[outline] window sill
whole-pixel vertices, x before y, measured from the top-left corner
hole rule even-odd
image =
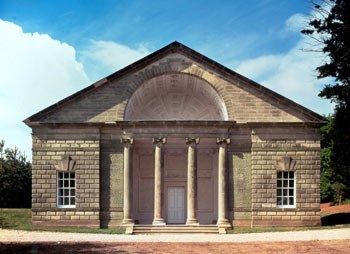
[[[60,209],[63,208],[63,209],[66,208],[76,208],[75,204],[74,206],[70,205],[66,206],[68,205],[64,206],[58,206],[56,207]]]
[[[282,209],[286,208],[291,209],[293,209],[297,207],[295,206],[286,205],[284,206],[277,206],[277,208]]]

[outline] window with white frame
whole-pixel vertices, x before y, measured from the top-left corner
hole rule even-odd
[[[281,171],[277,172],[277,207],[286,208],[294,208],[295,206],[295,173],[292,171],[286,171],[282,172]]]
[[[76,204],[76,194],[75,173],[73,172],[58,172],[57,195],[57,206],[60,208],[74,208],[76,207],[75,202]]]

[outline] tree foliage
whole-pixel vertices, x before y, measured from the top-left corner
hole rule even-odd
[[[321,184],[321,201],[331,201],[333,198],[332,177],[333,173],[333,169],[331,165],[331,156],[333,148],[333,139],[332,135],[333,127],[333,117],[334,116],[330,115],[326,117],[328,121],[326,125],[321,128]]]
[[[318,73],[318,78],[322,78],[329,77],[334,79],[334,83],[328,84],[320,91],[319,96],[330,100],[335,103],[334,117],[330,126],[329,135],[330,140],[327,149],[322,151],[322,166],[327,166],[329,170],[321,172],[326,175],[321,176],[330,180],[330,187],[324,186],[324,191],[333,189],[333,199],[345,197],[350,197],[350,190],[349,186],[350,180],[350,113],[350,1],[346,0],[326,0],[319,2],[313,2],[314,7],[317,14],[309,23],[308,26],[302,33],[308,35],[321,44],[323,53],[327,56],[327,60],[320,66],[316,69]]]
[[[317,68],[318,74],[318,78],[330,77],[335,78],[336,84],[326,84],[324,88],[319,95],[335,102],[339,106],[350,105],[350,1],[346,0],[327,0],[319,4],[314,2],[314,7],[318,15],[309,22],[309,27],[301,32],[310,36],[322,44],[322,51],[328,56],[328,60],[322,65]]]
[[[0,141],[0,208],[31,208],[31,164],[21,152],[16,148],[4,148],[4,141]]]

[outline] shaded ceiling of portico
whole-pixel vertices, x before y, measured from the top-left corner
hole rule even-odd
[[[195,76],[181,73],[173,73],[171,74],[161,75],[146,81],[135,91],[129,100],[125,111],[124,120],[134,120],[138,121],[147,120],[227,120],[227,114],[225,106],[220,97],[211,85],[205,81]]]

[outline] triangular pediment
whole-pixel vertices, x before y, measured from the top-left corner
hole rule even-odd
[[[122,69],[108,76],[80,91],[33,115],[24,121],[28,125],[35,123],[93,123],[128,120],[138,121],[143,120],[160,120],[156,117],[164,120],[217,120],[243,122],[318,122],[323,121],[322,117],[314,112],[233,71],[178,42],[173,42],[165,47]],[[220,116],[216,119],[215,114]]]

